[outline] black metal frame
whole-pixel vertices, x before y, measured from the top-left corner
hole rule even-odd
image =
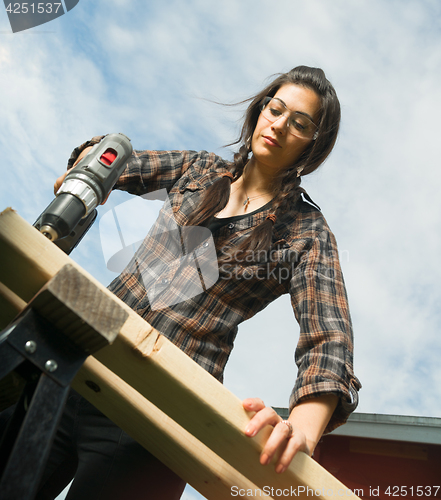
[[[33,500],[35,496],[66,400],[71,382],[88,355],[85,351],[80,348],[49,322],[33,310],[31,308],[0,334],[0,379],[14,370],[26,379],[26,384],[0,443],[0,499],[5,500]]]

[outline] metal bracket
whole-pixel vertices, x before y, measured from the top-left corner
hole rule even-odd
[[[2,363],[0,370],[0,379],[15,369],[27,380],[24,390],[0,442],[0,497],[4,500],[33,500],[46,462],[67,397],[70,383],[89,354],[80,348],[49,322],[31,308],[17,320],[0,334],[0,356]]]
[[[71,340],[65,336],[48,321],[30,308],[23,316],[10,332],[6,341],[27,360],[38,368],[41,372],[46,374],[60,385],[68,386],[88,355]],[[0,368],[0,377],[4,375]]]

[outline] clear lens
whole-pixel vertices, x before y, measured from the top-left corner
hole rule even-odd
[[[301,138],[312,139],[316,137],[317,126],[306,116],[298,112],[291,113],[286,107],[283,102],[276,98],[268,97],[263,99],[261,109],[262,115],[271,122],[274,122],[282,116],[288,117],[288,131],[293,135]]]

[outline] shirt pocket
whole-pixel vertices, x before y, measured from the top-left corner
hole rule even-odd
[[[187,174],[180,178],[178,182],[174,185],[169,194],[171,206],[174,214],[178,214],[186,218],[199,206],[201,195],[204,189],[204,186],[200,179],[196,178],[190,174]],[[181,224],[183,220],[176,221]]]

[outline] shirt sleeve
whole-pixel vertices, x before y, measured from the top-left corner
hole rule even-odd
[[[81,152],[86,148],[90,146],[93,146],[101,141],[105,136],[106,135],[101,135],[103,136],[96,136],[77,147],[73,150],[68,160],[67,166],[67,170],[68,170],[73,167],[73,166],[75,162],[78,158]]]
[[[166,188],[168,193],[178,180],[191,170],[191,176],[197,175],[198,172],[202,172],[213,165],[216,157],[213,153],[190,151],[137,151],[135,150],[129,160],[125,169],[116,184],[115,189],[123,190],[136,195],[141,195]]]
[[[325,430],[326,434],[345,422],[358,403],[358,391],[362,386],[353,373],[353,333],[346,291],[338,257],[337,245],[333,235],[328,229],[324,229],[314,239],[309,250],[303,254],[294,270],[290,286],[291,299],[295,315],[300,327],[300,336],[295,355],[298,372],[297,380],[290,398],[290,410],[301,401],[326,394],[335,394],[339,396],[339,403]]]
[[[194,166],[193,175],[200,173],[219,163],[222,159],[214,154],[203,151],[166,151],[134,150],[122,174],[113,189],[123,190],[136,195],[141,195],[163,189],[170,191],[174,184]],[[67,169],[71,168],[84,148],[98,144],[105,136],[94,137],[74,149],[68,161]]]

